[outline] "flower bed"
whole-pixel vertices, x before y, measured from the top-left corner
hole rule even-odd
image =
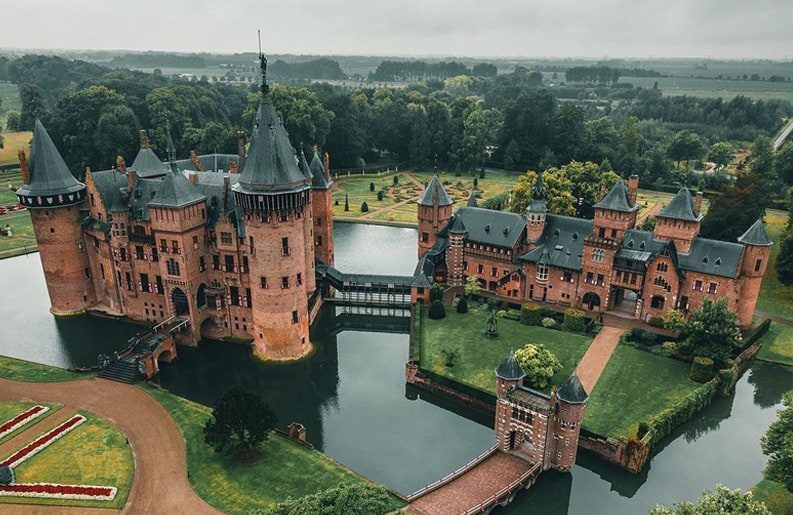
[[[7,466],[12,468],[18,465],[56,441],[73,429],[87,420],[83,415],[77,414],[58,426],[46,433],[16,452],[4,461],[0,462],[0,466]]]
[[[46,406],[36,405],[0,425],[0,440],[9,434],[15,431],[21,427],[29,423],[36,418],[44,414],[44,413],[50,409]]]
[[[116,487],[79,485],[65,485],[49,483],[30,483],[24,484],[0,485],[0,496],[26,497],[60,499],[93,500],[110,501],[114,499],[117,491]]]

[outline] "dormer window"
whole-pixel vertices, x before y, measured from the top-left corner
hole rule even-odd
[[[547,281],[548,277],[548,266],[545,264],[540,263],[537,267],[537,280],[540,281]]]

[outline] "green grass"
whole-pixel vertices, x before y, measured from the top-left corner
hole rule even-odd
[[[18,200],[16,196],[15,191],[8,188],[8,183],[10,183],[16,187],[20,187],[22,184],[21,173],[18,169],[13,171],[8,171],[0,172],[0,186],[5,185],[5,187],[0,187],[0,206],[18,205]]]
[[[578,362],[586,351],[592,340],[586,336],[534,326],[527,326],[511,320],[498,319],[498,338],[489,338],[484,333],[488,316],[486,312],[472,310],[465,314],[459,314],[453,309],[448,309],[446,318],[439,320],[431,320],[426,317],[426,309],[422,314],[422,351],[421,366],[439,374],[495,394],[495,378],[494,371],[510,351],[519,349],[528,343],[541,343],[561,361],[564,368],[553,377],[552,384],[560,387],[569,378]],[[458,347],[460,356],[454,367],[446,367],[442,349]]]
[[[91,374],[79,373],[45,365],[42,365],[13,358],[0,356],[0,377],[19,381],[40,382],[54,382],[80,379],[84,379],[91,376]]]
[[[757,484],[752,490],[755,498],[763,501],[768,509],[774,514],[789,514],[793,513],[793,494],[789,491],[781,484],[774,481],[764,479]]]
[[[621,78],[620,82],[627,82],[650,89],[657,82],[659,88],[665,96],[678,96],[682,95],[711,98],[719,97],[729,100],[738,95],[743,95],[754,100],[767,100],[772,99],[793,100],[793,83],[787,82],[776,82],[720,79],[714,77],[706,78],[680,76],[676,77],[627,77]],[[702,72],[692,70],[691,73],[699,74]]]
[[[791,366],[793,366],[793,328],[777,323],[772,323],[768,332],[763,338],[763,343],[756,357],[761,360]]]
[[[4,148],[0,149],[0,166],[15,164],[18,164],[18,151],[21,149],[25,150],[28,157],[30,156],[29,145],[32,136],[32,132],[15,132],[13,133],[4,133],[2,134],[4,141]]]
[[[781,234],[784,230],[787,220],[786,215],[770,213],[765,218],[767,223],[766,228],[770,238],[775,242],[771,249],[768,266],[764,276],[756,308],[757,310],[778,316],[793,321],[793,289],[780,283],[777,278],[775,265],[779,249],[779,243]]]
[[[0,438],[0,444],[32,426],[31,425],[43,420],[57,410],[59,406],[52,404],[14,401],[0,403],[0,424],[4,423],[10,420],[24,412],[30,408],[37,405],[48,406],[50,409],[37,417],[27,424],[10,433],[4,437]]]
[[[700,385],[689,379],[690,364],[655,355],[626,345],[618,345],[590,395],[583,424],[584,428],[600,435],[614,437],[635,437],[639,422],[649,420],[656,414],[677,402]]]
[[[34,483],[38,482],[104,486],[115,486],[118,490],[115,498],[111,501],[90,501],[66,499],[47,499],[0,497],[0,503],[114,508],[119,509],[123,507],[130,492],[134,474],[134,461],[131,449],[126,442],[126,437],[109,422],[99,418],[89,412],[79,411],[87,420],[44,450],[15,468],[16,478],[19,483]]]
[[[0,225],[4,226],[9,225],[13,235],[10,237],[0,235],[0,257],[9,257],[7,254],[11,251],[18,249],[27,252],[35,251],[37,248],[37,244],[30,215],[28,211],[16,211],[0,216]]]
[[[318,451],[308,449],[280,435],[272,435],[261,447],[262,458],[254,463],[240,463],[236,458],[214,452],[203,440],[203,426],[212,413],[209,408],[172,395],[164,391],[143,385],[142,388],[160,402],[176,421],[186,443],[187,467],[191,485],[202,498],[218,509],[227,513],[240,513],[271,506],[289,497],[296,498],[350,482],[367,481]],[[393,510],[404,504],[394,496]]]

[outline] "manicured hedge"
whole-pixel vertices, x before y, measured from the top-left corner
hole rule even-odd
[[[543,315],[539,305],[531,303],[526,303],[521,306],[521,313],[520,324],[529,325],[537,326],[541,325]]]
[[[573,308],[567,308],[564,312],[563,326],[564,330],[572,332],[584,332],[586,325],[585,313],[583,311]]]
[[[690,371],[690,378],[694,381],[700,383],[705,383],[713,378],[713,360],[710,358],[702,356],[697,356],[693,359]]]

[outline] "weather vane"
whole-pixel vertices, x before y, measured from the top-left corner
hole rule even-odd
[[[267,84],[266,80],[267,60],[262,52],[261,39],[261,31],[257,29],[259,48],[259,56],[262,78],[261,90],[263,95],[267,95],[269,91],[269,87]]]

